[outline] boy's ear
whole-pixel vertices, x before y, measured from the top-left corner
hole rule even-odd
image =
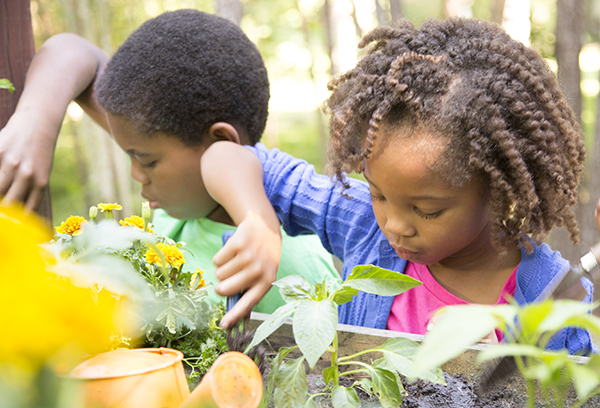
[[[214,141],[228,140],[241,145],[240,137],[239,133],[234,126],[228,123],[224,122],[219,122],[212,124],[208,131],[208,137]]]

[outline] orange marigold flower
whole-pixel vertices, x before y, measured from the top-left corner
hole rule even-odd
[[[78,235],[82,233],[82,229],[83,225],[87,223],[87,221],[84,217],[80,216],[70,216],[63,222],[57,227],[55,227],[56,232],[60,234]]]
[[[99,203],[97,206],[99,210],[101,210],[103,212],[107,212],[115,210],[122,210],[122,206],[116,203]]]
[[[161,243],[157,244],[158,249],[162,252],[164,257],[168,264],[178,269],[185,263],[184,255],[177,246]],[[149,263],[154,263],[163,266],[157,253],[154,250],[150,249],[145,253],[146,259]]]

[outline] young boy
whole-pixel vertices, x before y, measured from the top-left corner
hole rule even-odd
[[[229,294],[246,288],[229,281],[224,289],[214,274],[213,256],[222,246],[221,235],[238,223],[207,194],[200,173],[200,160],[205,150],[215,141],[226,140],[241,144],[253,145],[258,142],[266,124],[269,95],[269,84],[266,70],[258,50],[239,28],[225,19],[194,10],[180,10],[163,14],[142,24],[125,42],[110,60],[101,50],[73,34],[59,34],[49,39],[40,49],[31,63],[23,93],[16,111],[0,134],[0,194],[7,200],[22,200],[31,209],[40,201],[42,187],[48,180],[56,138],[68,103],[73,99],[97,122],[110,133],[117,143],[131,157],[131,177],[142,184],[142,195],[155,211],[155,230],[185,243],[194,256],[186,256],[186,263],[193,269],[199,267],[205,271],[205,280],[217,285],[210,299],[218,302],[221,298],[216,294]],[[236,248],[244,263],[240,268],[250,274],[259,271],[269,275],[269,282],[290,274],[302,274],[313,284],[338,276],[328,252],[324,251],[316,235],[293,238],[275,233],[267,240]],[[251,287],[230,313],[232,322],[242,317],[241,311],[253,306],[255,311],[270,313],[284,303],[276,289],[266,284]],[[256,256],[245,256],[270,246],[282,249],[279,267],[264,268]],[[235,247],[235,236],[230,243]]]

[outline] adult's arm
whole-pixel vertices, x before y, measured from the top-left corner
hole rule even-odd
[[[93,93],[93,83],[104,68],[109,57],[97,47],[77,35],[64,33],[52,37],[45,42],[34,56],[29,67],[24,88],[15,111],[4,128],[0,130],[0,205],[5,205],[14,202],[21,202],[25,204],[26,209],[33,211],[38,207],[49,180],[57,138],[68,104],[74,100],[97,122],[106,130],[107,126],[104,110],[98,105]]]

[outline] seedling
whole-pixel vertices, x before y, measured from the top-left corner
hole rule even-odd
[[[340,356],[337,333],[338,315],[337,306],[350,301],[360,290],[383,296],[396,296],[422,283],[402,274],[371,265],[361,265],[354,268],[350,276],[343,282],[336,280],[310,285],[303,276],[293,275],[275,282],[286,304],[277,309],[269,318],[258,327],[255,336],[248,349],[260,343],[281,326],[287,318],[293,316],[293,330],[296,346],[280,349],[271,364],[267,387],[267,396],[273,395],[275,407],[317,407],[314,397],[330,394],[334,408],[357,407],[361,404],[354,386],[358,386],[372,395],[377,396],[384,407],[396,407],[401,403],[404,390],[400,376],[412,376],[412,358],[419,346],[415,342],[405,338],[393,338],[378,347],[347,356]],[[331,353],[331,365],[322,371],[326,393],[309,394],[304,360],[313,369],[318,360],[325,352]],[[434,367],[421,373],[419,377],[438,383],[445,383],[442,371]],[[357,381],[350,387],[340,386],[339,377],[362,373],[368,377]],[[370,365],[355,359],[367,353],[378,353],[382,356]],[[288,354],[298,348],[302,354],[299,358],[284,361]],[[345,366],[353,366],[359,368],[345,371],[339,369]]]
[[[0,89],[7,89],[10,93],[14,93],[15,89],[14,85],[8,79],[4,78],[0,78]]]
[[[443,364],[456,356],[497,328],[505,333],[504,343],[486,349],[479,353],[477,361],[482,362],[507,356],[514,357],[518,370],[527,383],[528,391],[528,407],[535,407],[536,381],[540,389],[545,406],[561,407],[565,405],[566,397],[570,384],[574,385],[578,399],[571,407],[579,407],[593,396],[600,393],[600,356],[594,355],[582,363],[565,351],[552,352],[545,349],[551,344],[553,336],[562,330],[570,330],[574,328],[586,329],[595,334],[600,334],[600,319],[590,314],[590,305],[578,301],[568,300],[547,301],[520,306],[514,304],[493,306],[473,305],[452,306],[445,308],[443,318],[439,320],[428,335],[414,358],[415,374]]]

